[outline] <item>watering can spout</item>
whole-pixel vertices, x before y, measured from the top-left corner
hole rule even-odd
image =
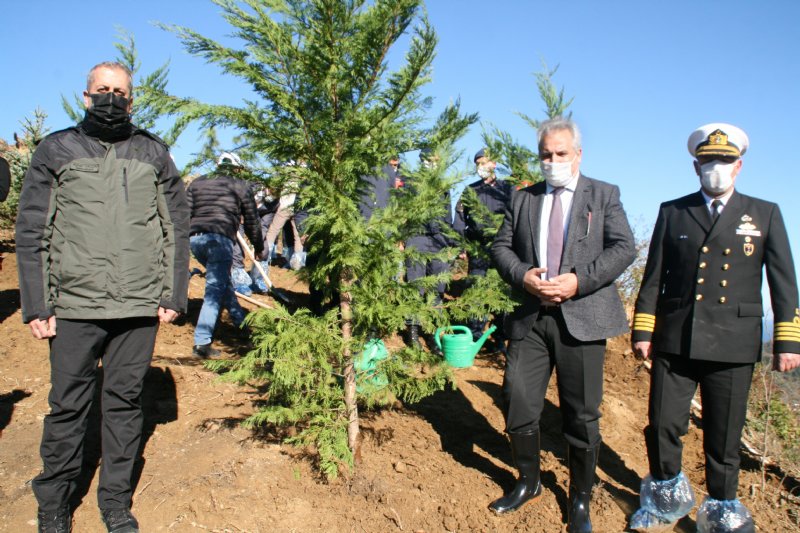
[[[496,325],[492,325],[489,329],[487,329],[479,339],[473,343],[474,354],[477,354],[480,349],[491,334],[495,331],[497,327]]]
[[[490,334],[495,331],[496,326],[492,326],[483,334],[481,338],[473,342],[473,338],[471,330],[465,326],[459,325],[437,328],[435,335],[435,341],[437,345],[443,353],[446,361],[451,366],[459,368],[463,368],[471,366],[476,355]]]

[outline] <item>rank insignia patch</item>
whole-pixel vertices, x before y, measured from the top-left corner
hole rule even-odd
[[[760,237],[761,235],[761,231],[757,229],[755,225],[748,221],[743,223],[737,228],[736,233],[738,235],[742,235]]]

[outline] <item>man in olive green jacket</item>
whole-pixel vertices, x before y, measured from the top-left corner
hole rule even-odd
[[[23,320],[37,339],[49,339],[51,371],[50,414],[45,418],[41,452],[45,469],[31,483],[39,504],[39,532],[71,531],[69,501],[82,468],[82,445],[94,392],[98,361],[102,359],[102,457],[97,501],[109,533],[137,533],[138,523],[130,512],[133,468],[142,433],[141,392],[150,363],[159,322],[169,323],[187,309],[189,213],[182,182],[163,141],[130,123],[132,81],[129,69],[117,63],[100,63],[90,71],[84,96],[87,113],[80,125],[51,134],[42,141],[33,156],[21,190],[16,236]]]

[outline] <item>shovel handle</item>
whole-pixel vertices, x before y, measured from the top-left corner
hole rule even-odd
[[[258,260],[256,260],[253,250],[249,246],[241,235],[237,230],[236,235],[237,239],[242,248],[245,250],[249,257],[253,262],[255,267],[263,277],[267,285],[271,289],[273,286],[273,284],[262,266]]]

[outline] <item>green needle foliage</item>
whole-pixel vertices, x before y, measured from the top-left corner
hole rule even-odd
[[[169,72],[169,60],[148,75],[140,75],[141,63],[139,59],[134,36],[122,28],[118,28],[117,41],[114,45],[119,55],[114,60],[126,66],[132,72],[134,80],[133,94],[134,104],[131,118],[133,123],[140,128],[148,130],[160,135],[168,145],[172,145],[183,130],[172,129],[168,132],[158,132],[157,127],[157,122],[162,116],[158,103],[153,101],[166,90]],[[71,101],[62,94],[62,107],[73,122],[77,123],[83,120],[85,107],[82,95],[74,93]]]
[[[364,345],[372,338],[386,338],[404,326],[406,318],[416,317],[428,332],[450,320],[443,306],[434,305],[430,288],[450,275],[423,278],[407,284],[402,282],[402,267],[407,258],[424,258],[422,253],[400,247],[400,243],[421,232],[426,223],[449,215],[449,189],[459,177],[447,174],[455,157],[451,146],[478,117],[462,113],[458,101],[447,106],[432,125],[425,127],[430,102],[419,90],[429,79],[437,38],[425,15],[421,0],[215,0],[241,48],[224,45],[185,27],[171,27],[186,49],[246,83],[254,96],[240,105],[214,105],[163,93],[157,101],[160,114],[177,116],[176,129],[198,120],[202,128],[230,128],[239,133],[244,156],[269,162],[270,186],[285,191],[296,187],[300,204],[310,213],[306,222],[307,250],[317,261],[301,275],[341,301],[340,307],[319,318],[303,310],[292,313],[281,307],[252,314],[248,320],[256,348],[241,360],[209,363],[227,379],[257,385],[265,391],[263,406],[245,424],[294,426],[298,432],[289,441],[316,448],[322,473],[331,478],[351,467],[358,443],[358,407],[369,407],[397,399],[414,402],[452,383],[452,375],[440,358],[424,350],[403,348],[386,355],[370,373],[358,369]],[[359,200],[365,190],[365,176],[375,172],[393,155],[424,147],[434,150],[440,163],[408,173],[409,188],[394,193],[387,208],[378,210],[366,222],[359,213]],[[389,69],[390,52],[404,37],[405,55],[394,70]],[[439,257],[453,259],[457,253],[457,247],[440,252]]]
[[[35,108],[32,117],[27,117],[20,121],[22,135],[14,134],[18,145],[0,153],[8,163],[11,176],[10,190],[5,201],[0,204],[0,228],[12,228],[16,221],[20,194],[25,174],[30,164],[31,158],[36,146],[49,132],[49,128],[45,124],[48,115],[40,108]]]
[[[459,298],[447,303],[448,313],[453,320],[462,322],[473,317],[486,317],[499,312],[510,312],[522,295],[513,293],[494,268],[488,270],[486,276],[471,276],[469,286]],[[493,126],[484,131],[483,138],[489,158],[511,171],[511,175],[507,179],[517,188],[529,186],[542,180],[539,170],[538,147],[529,147],[514,140],[509,133]],[[505,215],[492,213],[479,200],[472,187],[466,187],[460,199],[463,209],[468,212],[471,220],[470,229],[465,236],[462,246],[470,257],[489,260],[489,248],[486,243],[492,243]],[[548,118],[565,115],[572,100],[564,100],[564,89],[556,90],[551,79],[558,69],[547,70],[546,64],[543,72],[535,74],[540,98],[545,104]],[[518,113],[533,129],[538,128],[539,122],[522,113]],[[532,137],[536,139],[535,130]]]

